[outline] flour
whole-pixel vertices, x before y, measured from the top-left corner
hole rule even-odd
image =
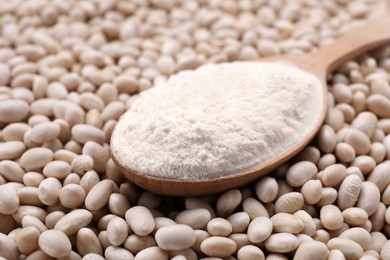
[[[312,131],[323,108],[323,96],[321,82],[312,75],[294,67],[278,63],[236,62],[230,63],[205,65],[193,71],[183,71],[171,77],[165,85],[156,87],[141,93],[141,97],[132,106],[120,119],[113,133],[111,146],[117,153],[119,161],[132,169],[147,175],[165,178],[184,179],[196,179],[222,177],[242,170],[246,170],[265,162],[286,151],[300,141]]]

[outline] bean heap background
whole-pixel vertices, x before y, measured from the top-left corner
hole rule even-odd
[[[212,196],[195,198],[161,197],[136,187],[122,177],[110,158],[109,143],[111,133],[119,117],[137,99],[137,93],[165,81],[169,75],[182,70],[195,68],[205,63],[255,59],[281,53],[302,54],[326,45],[351,28],[385,12],[390,2],[383,0],[285,1],[281,0],[227,1],[218,0],[180,1],[156,0],[108,1],[4,1],[0,3],[0,247],[0,256],[4,259],[188,259],[215,257],[210,259],[327,259],[390,259],[390,162],[390,46],[386,46],[345,64],[329,77],[329,110],[325,123],[315,141],[291,161],[267,176],[248,186]]]

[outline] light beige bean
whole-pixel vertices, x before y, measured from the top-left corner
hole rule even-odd
[[[218,199],[216,203],[216,212],[217,216],[224,217],[231,215],[235,210],[241,202],[242,198],[242,196],[241,192],[237,189],[233,189],[228,191],[227,191],[221,195]]]
[[[294,256],[294,260],[314,259],[323,260],[327,259],[329,252],[329,251],[325,244],[322,243],[317,241],[308,241],[299,245],[299,246]]]
[[[125,217],[127,222],[134,233],[141,236],[144,236],[149,234],[154,230],[155,226],[155,222],[150,210],[145,207],[141,206],[136,206],[131,208],[130,208],[126,213]]]
[[[275,203],[275,211],[276,213],[283,212],[292,214],[298,210],[302,209],[304,201],[303,196],[301,193],[295,192],[289,192],[279,197]]]
[[[273,234],[266,240],[264,244],[266,249],[269,251],[277,253],[286,253],[291,252],[297,248],[299,244],[298,238],[294,235],[287,233],[276,233],[278,234]]]
[[[353,175],[349,175],[344,179],[339,188],[338,193],[337,203],[340,209],[343,210],[347,208],[353,207],[358,200],[362,187],[362,181],[359,177],[359,176],[352,174]]]
[[[103,251],[102,246],[101,246],[97,236],[91,229],[87,228],[81,228],[77,233],[76,243],[77,247],[77,250],[81,256],[84,256],[90,253],[94,253],[99,255],[103,255]]]
[[[294,164],[288,169],[285,177],[288,184],[293,187],[299,187],[303,185],[306,182],[314,177],[317,173],[317,168],[314,163],[307,161],[303,161]]]
[[[229,221],[232,226],[232,233],[237,233],[244,232],[248,227],[250,222],[250,218],[248,214],[245,212],[238,212],[229,216],[226,220]]]
[[[381,197],[381,201],[387,206],[390,205],[390,185],[388,185],[383,192]]]
[[[320,158],[320,152],[317,147],[312,146],[308,146],[302,150],[299,154],[295,156],[295,160],[299,162],[300,161],[309,161],[315,164],[317,164],[317,163]]]
[[[326,125],[324,125],[320,130],[320,131],[317,136],[317,142],[318,146],[322,152],[327,153],[331,153],[335,149],[336,143],[336,135],[334,131],[330,126]]]
[[[86,196],[86,194],[84,190],[80,185],[71,183],[71,184],[66,185],[60,189],[59,194],[59,200],[60,202],[64,207],[72,209],[77,208],[83,204]]]
[[[248,239],[253,243],[259,243],[265,241],[271,234],[273,228],[273,224],[271,220],[269,218],[265,217],[257,217],[250,222],[247,233],[248,235]]]
[[[92,93],[82,93],[80,96],[80,104],[83,108],[87,110],[96,109],[99,111],[102,111],[104,107],[104,103],[99,96]]]
[[[69,150],[61,149],[59,150],[57,150],[54,154],[54,160],[63,161],[69,164],[71,164],[73,160],[77,155],[76,153]]]
[[[368,216],[370,216],[377,210],[380,200],[380,192],[378,188],[374,183],[366,181],[361,184],[361,189],[358,200],[356,206],[363,209],[367,212]]]
[[[303,228],[301,232],[303,234],[305,234],[311,237],[312,236],[315,234],[316,229],[316,225],[312,218],[307,212],[303,210],[296,211],[293,215],[301,220],[303,224]]]
[[[264,260],[265,258],[263,251],[259,248],[255,246],[251,245],[247,245],[240,248],[237,253],[237,258],[238,260],[253,259]]]
[[[340,83],[336,83],[333,87],[333,91],[332,92],[337,103],[350,103],[352,99],[352,93],[351,88],[348,87],[344,84]]]
[[[335,106],[336,110],[337,109],[343,114],[345,122],[350,124],[355,117],[355,111],[353,107],[349,104],[344,103],[340,103]]]
[[[83,209],[77,209],[72,211],[64,216],[61,217],[56,223],[54,227],[54,229],[61,231],[67,235],[69,236],[74,234],[78,232],[78,230],[84,227],[85,227],[91,222],[92,218],[92,213],[87,210]]]
[[[60,125],[54,122],[43,122],[37,124],[31,129],[30,138],[33,142],[40,143],[42,143],[56,139],[60,132]]]
[[[40,147],[36,148],[32,148],[23,153],[23,154],[20,159],[20,164],[24,169],[29,170],[40,169],[52,160],[54,155],[52,151],[46,148]]]
[[[139,236],[135,234],[133,234],[129,236],[124,243],[124,247],[134,254],[136,254],[144,249],[149,248],[147,247],[152,247],[157,245],[155,241],[154,237],[150,236],[151,235],[143,236]]]
[[[22,223],[22,219],[26,216],[29,215],[33,216],[37,218],[41,221],[44,221],[47,215],[47,212],[41,208],[39,207],[27,205],[21,205],[13,215],[12,215],[15,221],[20,224]]]
[[[303,185],[301,189],[301,193],[303,197],[306,204],[313,205],[320,201],[321,198],[322,184],[320,180],[309,180]]]
[[[93,169],[93,164],[94,166],[93,160],[90,156],[86,155],[78,155],[72,160],[71,165],[72,171],[82,176],[87,172]]]
[[[71,245],[70,241],[66,235],[62,232],[57,230],[47,230],[40,235],[38,240],[39,246],[45,253],[52,257],[60,258],[58,257],[64,257],[70,254],[71,250]]]
[[[105,260],[105,258],[98,254],[92,253],[90,253],[86,255],[81,259],[86,260]]]
[[[93,211],[98,210],[104,207],[107,203],[111,194],[113,191],[114,186],[112,181],[107,179],[101,181],[94,186],[92,188],[88,193],[85,200],[85,205],[87,209]]]
[[[333,204],[336,200],[338,196],[337,190],[335,188],[329,187],[324,187],[321,192],[321,198],[317,205],[318,206],[323,207],[321,206]]]
[[[144,249],[138,253],[137,254],[134,259],[134,260],[153,259],[169,260],[168,254],[167,252],[163,250],[156,246],[152,246],[154,247],[149,247]]]
[[[91,189],[98,183],[100,182],[100,180],[99,176],[96,172],[92,170],[93,171],[88,171],[88,172],[84,174],[80,181],[80,185],[85,191],[88,194]]]
[[[159,229],[158,230],[155,235],[155,239],[158,246],[163,249],[168,251],[175,250],[182,250],[190,247],[194,244],[196,240],[196,236],[192,228],[186,225],[180,224],[172,225],[165,226]]]
[[[19,157],[24,153],[26,149],[26,145],[22,142],[18,141],[7,141],[9,142],[0,143],[0,160],[11,160],[15,159]]]
[[[89,141],[84,144],[82,151],[82,154],[90,156],[93,159],[94,163],[94,169],[99,172],[104,172],[106,168],[107,163],[110,158],[109,150],[106,148],[94,142],[90,141]]]
[[[326,228],[329,230],[334,230],[338,229],[342,226],[344,219],[340,209],[333,205],[326,205],[321,208],[320,212],[321,224]]]
[[[351,145],[350,144],[343,142],[341,142],[337,144],[335,150],[335,154],[336,156],[341,162],[348,163],[352,162],[354,160],[356,156],[355,151]]]
[[[363,250],[369,249],[370,245],[371,245],[372,239],[370,233],[364,229],[359,227],[353,227],[355,228],[348,229],[343,232],[339,235],[340,238],[344,238],[349,239],[356,242],[357,243],[361,246]]]
[[[286,213],[278,213],[271,217],[271,219],[273,226],[273,231],[279,233],[287,233],[296,234],[300,233],[303,229],[304,227],[304,223],[297,217],[293,215]]]
[[[124,260],[128,259],[130,260],[134,259],[134,257],[132,253],[131,253],[127,250],[121,247],[109,246],[105,251],[105,258],[108,260],[113,260],[117,259],[120,260]]]
[[[329,250],[332,250],[337,249],[343,252],[344,256],[348,259],[356,259],[360,258],[363,254],[363,250],[359,244],[349,239],[343,238],[334,238],[330,240],[329,240],[327,244]]]
[[[376,165],[376,163],[374,159],[367,155],[359,155],[361,156],[357,156],[354,161],[352,161],[350,165],[354,167],[358,167],[361,170],[362,174],[366,175],[370,173],[374,168]]]
[[[118,101],[114,101],[107,105],[103,110],[101,115],[103,120],[106,121],[111,120],[113,119],[118,120],[125,110],[126,109],[124,104],[123,103]]]
[[[372,232],[371,235],[372,240],[371,249],[377,251],[375,252],[380,252],[382,247],[386,243],[388,239],[387,238],[383,233],[379,232]]]
[[[125,220],[121,218],[117,217],[116,217],[112,219],[108,222],[107,229],[108,240],[112,245],[117,246],[121,245],[127,238],[128,236],[128,226]]]
[[[38,196],[41,202],[46,205],[51,206],[57,204],[59,201],[59,193],[62,187],[61,183],[58,179],[51,177],[44,179],[40,184],[38,188]]]
[[[78,142],[82,144],[84,144],[89,141],[93,141],[99,144],[103,144],[104,140],[104,133],[98,128],[91,125],[83,124],[77,124],[72,127],[71,132],[73,138]]]
[[[381,192],[386,188],[389,183],[390,185],[390,177],[388,173],[390,172],[390,164],[388,163],[381,163],[374,168],[366,180],[376,184],[380,192]]]
[[[0,101],[0,122],[9,123],[17,122],[19,121],[23,121],[23,119],[25,119],[29,112],[29,106],[27,102],[22,100],[14,99],[10,99],[8,100],[4,100]]]
[[[0,257],[4,257],[5,259],[14,260],[18,259],[18,255],[19,255],[17,246],[14,240],[10,237],[2,233],[0,233]]]
[[[43,174],[47,177],[53,177],[61,180],[65,178],[67,175],[71,173],[71,167],[67,162],[61,161],[59,161],[55,160],[57,161],[52,161],[46,164],[43,169]]]
[[[390,100],[387,98],[379,94],[371,94],[367,99],[367,109],[374,113],[379,117],[390,117]]]
[[[325,186],[334,187],[338,186],[344,179],[347,175],[347,171],[345,166],[340,164],[337,164],[329,166],[328,167],[324,169],[320,177],[322,182]]]
[[[344,218],[344,222],[352,226],[362,226],[368,219],[368,215],[366,211],[360,208],[354,207],[344,209],[342,213]]]
[[[0,175],[9,181],[13,181],[21,183],[23,181],[23,177],[25,173],[23,169],[19,166],[19,164],[13,161],[9,160],[4,160],[0,162]]]
[[[29,226],[31,227],[26,227],[21,230],[18,233],[15,240],[17,246],[20,253],[27,255],[38,249],[38,239],[40,235],[40,231],[37,228]]]
[[[326,154],[322,156],[318,162],[317,165],[318,170],[323,170],[327,167],[336,163],[336,157],[332,154]]]
[[[1,205],[0,209],[0,213],[3,214],[8,215],[12,214],[16,212],[19,206],[20,201],[17,193],[15,189],[12,187],[5,185],[0,185],[0,205]]]
[[[65,216],[65,213],[61,211],[54,211],[50,213],[49,213],[45,219],[44,220],[45,224],[49,229],[53,229],[55,225],[58,221],[60,219],[64,216]]]
[[[357,129],[364,133],[370,138],[374,137],[373,136],[378,123],[378,120],[375,114],[371,112],[364,111],[364,112],[359,113],[356,118],[352,121],[351,126],[352,127]]]
[[[275,179],[276,178],[266,176],[258,180],[256,184],[255,190],[257,197],[261,202],[266,203],[272,202],[276,197],[278,193],[278,188],[279,190],[278,184]]]
[[[352,128],[346,132],[344,139],[345,142],[351,145],[354,149],[356,153],[356,155],[363,155],[368,153],[370,148],[370,141],[367,135],[366,135],[362,132],[359,130]]]
[[[33,227],[35,228],[41,233],[46,230],[48,229],[42,221],[41,221],[37,218],[36,217],[27,215],[28,216],[23,217],[22,222],[23,229],[24,228],[29,227]]]
[[[175,222],[179,224],[184,224],[189,226],[194,229],[201,229],[205,227],[207,225],[211,218],[211,214],[210,213],[207,209],[198,208],[196,209],[190,209],[181,211],[175,218]]]
[[[2,133],[4,141],[23,141],[23,137],[26,131],[30,129],[31,128],[28,124],[24,123],[13,123],[9,124],[3,128]]]
[[[207,231],[213,236],[227,236],[231,233],[233,229],[231,224],[230,223],[230,222],[225,219],[221,218],[214,218],[209,221],[207,225]]]
[[[337,131],[343,127],[344,123],[344,116],[339,110],[334,108],[330,108],[329,110],[328,108],[327,114],[325,120],[325,124],[328,125],[333,128],[334,131]]]
[[[269,215],[266,209],[261,202],[253,198],[249,197],[250,198],[245,199],[242,205],[243,209],[243,211],[247,213],[250,217],[252,220],[260,216],[269,217]]]
[[[385,243],[384,244],[380,252],[380,255],[381,259],[388,259],[390,256],[390,242],[388,241]]]
[[[386,152],[385,147],[382,143],[378,142],[374,142],[376,143],[372,143],[370,149],[369,156],[373,158],[377,164],[383,161],[386,155]]]
[[[237,247],[235,242],[232,240],[228,238],[224,237],[215,236],[206,239],[202,242],[200,247],[203,253],[204,253],[209,256],[216,257],[226,257],[231,255],[235,252]]]

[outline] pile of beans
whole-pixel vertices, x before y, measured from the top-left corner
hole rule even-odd
[[[123,177],[110,158],[109,142],[112,131],[121,114],[132,105],[138,93],[166,80],[168,76],[178,71],[195,68],[205,63],[245,60],[282,53],[302,54],[328,44],[349,29],[385,12],[389,4],[388,0],[343,0],[321,1],[297,0],[188,0],[131,0],[82,1],[46,0],[0,0],[0,259],[175,259],[337,259],[390,259],[390,85],[390,46],[386,46],[345,64],[329,77],[329,108],[326,120],[315,140],[291,161],[251,185],[212,196],[198,197],[162,197],[137,187]]]

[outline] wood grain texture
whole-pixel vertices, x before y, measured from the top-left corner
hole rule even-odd
[[[286,60],[293,63],[302,69],[315,75],[322,81],[323,89],[323,104],[324,108],[315,125],[315,129],[295,146],[290,150],[283,153],[271,160],[245,171],[234,173],[221,178],[217,178],[196,180],[187,180],[167,179],[144,175],[131,169],[125,165],[121,165],[118,161],[116,151],[111,149],[112,158],[122,173],[134,183],[148,190],[161,195],[184,196],[195,196],[206,195],[221,192],[248,184],[271,171],[290,159],[304,148],[315,136],[321,127],[327,111],[327,91],[326,76],[336,68],[345,62],[369,50],[383,45],[390,42],[390,11],[386,15],[373,19],[362,26],[351,30],[331,44],[317,51],[302,56],[290,55],[284,55],[269,57],[258,61],[269,61]]]

